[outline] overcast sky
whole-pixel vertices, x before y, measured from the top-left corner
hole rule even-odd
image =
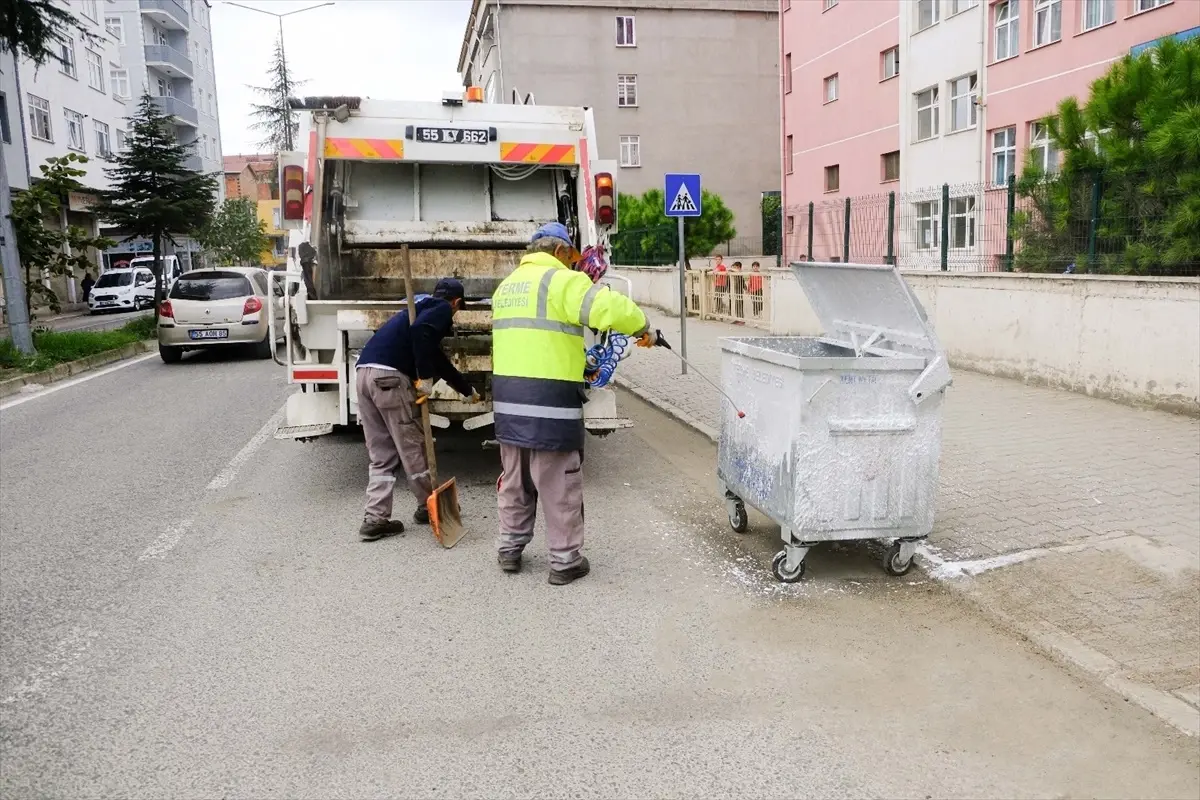
[[[283,21],[286,56],[293,78],[307,81],[299,92],[311,95],[352,95],[390,99],[439,100],[443,91],[461,87],[456,67],[471,0],[337,0],[334,5],[288,16]],[[270,16],[215,0],[211,16],[223,155],[258,152],[256,134],[248,129],[250,107],[257,97],[246,85],[265,85],[279,22]],[[278,14],[319,4],[317,0],[239,0],[242,4]]]

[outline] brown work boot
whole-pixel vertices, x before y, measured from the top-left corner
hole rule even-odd
[[[402,522],[395,520],[364,520],[359,531],[362,541],[373,541],[392,536],[402,534],[405,530]]]
[[[502,571],[512,573],[520,572],[522,565],[522,555],[519,553],[498,553],[498,563]]]
[[[575,566],[564,570],[550,570],[548,581],[551,585],[566,585],[589,574],[590,570],[590,565],[587,558],[583,557],[579,563]]]

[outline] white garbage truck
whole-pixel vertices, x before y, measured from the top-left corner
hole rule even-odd
[[[284,227],[302,232],[295,259],[286,271],[273,273],[274,294],[285,307],[282,356],[275,357],[301,391],[290,395],[277,438],[308,440],[358,422],[354,371],[359,352],[371,336],[391,315],[408,311],[403,262],[409,260],[416,297],[432,291],[438,278],[452,276],[464,283],[467,301],[455,318],[455,332],[442,343],[451,360],[483,398],[483,404],[468,402],[440,381],[429,398],[434,427],[460,426],[485,433],[491,424],[491,296],[501,280],[516,267],[535,229],[549,221],[564,222],[579,247],[606,244],[616,229],[616,162],[598,160],[593,112],[588,108],[484,103],[477,87],[447,94],[440,103],[379,100],[345,96],[292,99],[292,105],[310,118],[308,152],[280,153],[281,218]],[[584,409],[586,429],[600,436],[632,424],[618,416],[612,389],[592,389]]]

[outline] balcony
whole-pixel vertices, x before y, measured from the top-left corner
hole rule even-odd
[[[169,46],[163,45],[145,45],[144,49],[146,65],[156,69],[173,78],[186,78],[191,79],[193,75],[193,68],[192,61],[183,53]]]
[[[187,31],[190,27],[190,17],[185,7],[175,0],[140,0],[139,4],[141,13],[151,18],[155,23],[169,30],[180,30]]]
[[[183,164],[186,169],[198,172],[203,172],[203,162],[199,155],[190,155],[185,158]]]
[[[157,96],[152,98],[163,114],[173,118],[174,123],[178,125],[186,125],[192,127],[198,127],[198,114],[196,108],[177,98],[166,96]]]

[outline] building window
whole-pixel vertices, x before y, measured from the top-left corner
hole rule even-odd
[[[94,51],[88,50],[86,53],[86,57],[88,72],[88,83],[90,87],[101,92],[105,92],[104,79],[104,69],[102,56]]]
[[[953,15],[975,8],[979,4],[979,0],[950,0],[950,14]]]
[[[993,131],[992,136],[992,183],[997,186],[1007,186],[1010,176],[1015,175],[1015,155],[1016,151],[1015,126]]]
[[[110,130],[108,125],[98,121],[94,121],[94,131],[96,139],[96,151],[99,156],[104,157],[111,155],[110,136]]]
[[[950,199],[949,222],[950,247],[958,249],[966,249],[973,248],[975,244],[975,197],[969,197]]]
[[[935,249],[939,246],[940,236],[940,201],[927,201],[914,204],[917,224],[917,248],[921,250]]]
[[[280,229],[281,223],[280,209],[277,207],[272,209],[273,229],[277,230]]]
[[[787,215],[786,220],[786,233],[790,235],[795,234],[795,215]]]
[[[636,46],[635,26],[635,17],[631,16],[616,16],[616,47],[632,47]]]
[[[82,5],[82,13],[89,19],[93,21],[97,21],[99,17],[98,14],[98,0],[83,0]]]
[[[1061,0],[1036,0],[1034,12],[1034,45],[1039,46],[1059,41],[1061,37],[1061,21],[1062,11]]]
[[[881,159],[882,182],[897,181],[900,177],[900,151],[893,151],[888,153],[882,154]]]
[[[1019,55],[1019,7],[1016,0],[1008,0],[995,5],[994,61],[999,61]]]
[[[794,170],[794,154],[793,150],[794,146],[794,135],[787,135],[785,142],[785,152],[784,157],[786,174],[792,174]]]
[[[1059,153],[1050,135],[1049,126],[1044,122],[1031,122],[1030,127],[1030,148],[1034,161],[1045,174],[1057,173],[1059,169]]]
[[[67,145],[69,149],[86,152],[86,146],[83,122],[83,117],[81,113],[64,108],[68,137]]]
[[[1167,4],[1173,0],[1137,0],[1136,5],[1136,12],[1148,11]]]
[[[940,0],[917,0],[916,8],[917,18],[917,32],[924,30],[939,22],[940,17]]]
[[[173,84],[169,79],[161,77],[156,78],[157,95],[163,97],[173,97]]]
[[[1084,0],[1083,19],[1083,30],[1090,30],[1115,21],[1115,0]]]
[[[882,80],[886,80],[899,74],[899,46],[881,52]]]
[[[125,40],[123,20],[120,16],[110,16],[105,18],[105,27],[108,33],[115,37],[121,44],[125,44]]]
[[[50,108],[49,100],[33,95],[28,93],[30,128],[30,137],[49,142],[53,142]]]
[[[169,46],[169,40],[165,32],[160,28],[156,26],[152,26],[152,38],[155,44],[162,46]]]
[[[939,93],[937,87],[931,87],[916,94],[917,142],[937,137],[939,133]]]
[[[55,54],[59,63],[60,72],[73,78],[77,78],[77,70],[74,45],[73,39],[65,38],[58,38],[56,41]]]
[[[840,183],[840,165],[831,165],[824,168],[824,188],[825,192],[835,192],[839,191]]]
[[[120,129],[116,129],[116,148],[117,152],[122,152],[126,150],[128,145],[128,137],[126,132]]]
[[[490,104],[497,102],[498,87],[496,79],[498,73],[494,70],[490,75],[485,85],[484,92],[486,102]]]
[[[827,11],[833,8],[838,5],[838,0],[824,0],[824,6],[823,10]]]
[[[977,121],[977,74],[971,74],[951,81],[949,85],[951,102],[951,133],[974,127]]]
[[[786,53],[784,59],[784,74],[783,78],[784,92],[789,94],[792,90],[792,58],[790,53]]]
[[[9,119],[6,93],[0,92],[0,140],[7,144],[11,144],[12,140],[11,135],[11,129]]]
[[[619,107],[635,107],[638,105],[637,98],[637,75],[618,75],[618,92],[617,103]]]
[[[110,80],[112,87],[113,95],[120,98],[130,99],[130,87],[128,74],[128,70],[112,68],[110,71]]]
[[[620,138],[620,166],[625,167],[641,167],[640,150],[640,136],[636,135],[622,135]]]
[[[836,73],[824,79],[824,102],[829,103],[838,100],[838,75]]]

